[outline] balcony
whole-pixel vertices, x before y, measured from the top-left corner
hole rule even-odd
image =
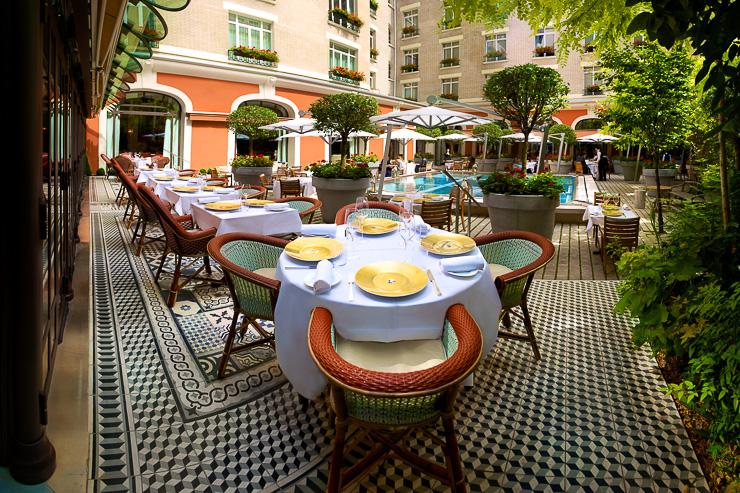
[[[335,8],[328,11],[328,21],[333,24],[357,34],[359,34],[361,28],[364,23],[358,16],[343,9]]]
[[[268,68],[276,68],[279,61],[279,58],[276,52],[269,50],[261,50],[254,48],[241,47],[239,48],[233,48],[228,50],[228,60],[256,65]]]

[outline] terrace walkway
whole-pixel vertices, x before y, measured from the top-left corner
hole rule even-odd
[[[122,210],[112,204],[116,192],[105,178],[90,179],[91,279],[93,328],[90,491],[324,491],[332,434],[323,398],[302,406],[277,364],[270,349],[231,362],[225,379],[216,379],[214,366],[219,358],[231,312],[231,302],[224,287],[200,284],[183,291],[171,311],[165,304],[167,280],[153,281],[161,246],[153,242],[139,258],[133,253],[128,226],[121,221]],[[616,296],[614,280],[559,280],[577,270],[557,269],[558,280],[535,280],[530,293],[530,307],[543,358],[534,361],[528,344],[501,339],[476,372],[475,386],[462,391],[458,404],[458,434],[470,491],[692,491],[709,491],[673,400],[658,389],[666,383],[648,349],[635,349],[630,342],[630,319],[611,312]],[[357,487],[356,491],[444,491],[440,484],[417,475],[401,462],[390,461],[381,465]],[[422,434],[412,438],[413,443],[432,454],[432,442]],[[570,260],[561,243],[561,258]],[[588,249],[588,238],[577,239]]]

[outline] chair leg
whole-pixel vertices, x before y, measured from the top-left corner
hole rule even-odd
[[[218,376],[220,378],[222,378],[225,372],[228,361],[229,355],[230,355],[236,333],[236,328],[239,316],[239,312],[235,309],[232,321],[224,348],[223,354],[219,363]]]
[[[525,329],[526,329],[535,356],[538,361],[542,358],[541,357],[536,340],[528,310],[526,300],[522,300],[521,307],[523,313]]]
[[[329,476],[327,486],[327,493],[339,493],[341,486],[341,472],[347,426],[346,419],[335,417],[335,435],[334,446],[329,471]]]
[[[136,254],[136,256],[140,256],[142,251],[145,240],[146,234],[146,222],[144,222],[142,226],[141,234],[140,235],[137,249]]]
[[[170,308],[174,306],[177,296],[179,289],[179,281],[181,270],[182,256],[176,254],[176,264],[170,289],[170,293],[168,299],[167,304]]]
[[[465,493],[467,490],[461,460],[458,443],[456,439],[454,424],[454,417],[452,413],[444,413],[442,417],[445,439],[444,450],[445,448],[445,460],[450,477],[451,483],[451,490],[455,493]]]
[[[160,276],[163,270],[163,267],[165,263],[166,259],[168,255],[168,249],[166,245],[163,251],[161,259],[160,264],[155,276],[155,281],[159,281]]]

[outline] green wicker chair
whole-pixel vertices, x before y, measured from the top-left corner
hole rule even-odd
[[[401,207],[397,205],[385,202],[373,201],[369,201],[368,206],[365,210],[366,217],[377,217],[394,220],[399,222],[401,221],[400,217]],[[349,204],[342,207],[337,213],[335,217],[335,224],[340,225],[345,224],[345,215],[347,210],[354,211],[356,207],[355,204]],[[354,220],[354,212],[350,216],[350,221]]]
[[[474,238],[478,247],[489,265],[496,266],[492,271],[495,276],[495,282],[502,306],[500,320],[508,330],[511,326],[511,314],[516,315],[523,320],[527,335],[519,334],[508,331],[499,330],[498,335],[503,338],[529,341],[537,360],[541,358],[532,325],[527,304],[527,294],[536,272],[543,267],[553,258],[555,250],[551,242],[541,235],[524,231],[506,231]],[[521,314],[512,310],[517,307],[521,309]]]
[[[274,201],[277,203],[287,203],[292,208],[298,210],[303,224],[310,224],[313,220],[315,211],[321,207],[322,203],[320,200],[309,197],[304,197],[281,198]]]
[[[448,309],[441,342],[444,354],[441,363],[419,370],[402,373],[392,373],[363,368],[350,363],[338,354],[331,312],[319,307],[314,309],[309,324],[308,336],[310,353],[321,371],[329,380],[330,392],[330,404],[334,415],[335,435],[327,488],[327,492],[336,492],[358,480],[364,472],[388,456],[393,456],[408,463],[421,472],[429,474],[450,487],[453,492],[465,492],[466,488],[455,431],[454,404],[459,384],[478,366],[482,353],[482,341],[480,329],[463,305],[457,304]],[[405,446],[408,437],[415,429],[424,429],[444,451],[445,461],[444,465],[415,454]],[[372,442],[367,455],[342,472],[344,457],[350,455],[358,441],[346,445],[346,435],[349,424],[361,428],[356,435]],[[439,438],[432,433],[441,419],[445,436]]]
[[[208,245],[209,255],[222,267],[234,304],[234,313],[218,371],[218,376],[223,377],[231,354],[250,349],[256,346],[270,345],[274,347],[274,336],[263,329],[258,320],[274,320],[274,310],[281,283],[274,278],[274,271],[284,247],[289,242],[277,238],[245,233],[230,233],[212,239]],[[249,325],[256,329],[261,338],[233,347],[240,313],[244,316],[240,328],[240,339],[242,339]]]

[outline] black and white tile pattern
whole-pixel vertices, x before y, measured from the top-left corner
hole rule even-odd
[[[167,309],[161,286],[154,284],[150,261],[156,261],[155,245],[141,258],[131,255],[128,233],[118,219],[122,211],[109,205],[116,192],[103,180],[95,179],[91,187],[91,206],[94,307],[94,364],[90,491],[324,491],[332,437],[324,401],[320,399],[303,407],[277,367],[267,359],[234,361],[233,374],[222,381],[213,378],[212,365],[232,313],[223,293],[209,286],[185,292],[174,310]],[[462,390],[458,404],[458,436],[470,491],[709,491],[673,401],[658,389],[665,384],[648,348],[633,349],[630,340],[630,320],[611,311],[616,298],[614,281],[537,281],[531,289],[530,305],[543,359],[535,362],[527,343],[501,339],[477,372],[474,387]],[[402,463],[391,461],[379,466],[355,488],[359,491],[447,491],[437,481],[418,476]],[[428,437],[415,436],[411,444],[431,453],[434,449]]]

